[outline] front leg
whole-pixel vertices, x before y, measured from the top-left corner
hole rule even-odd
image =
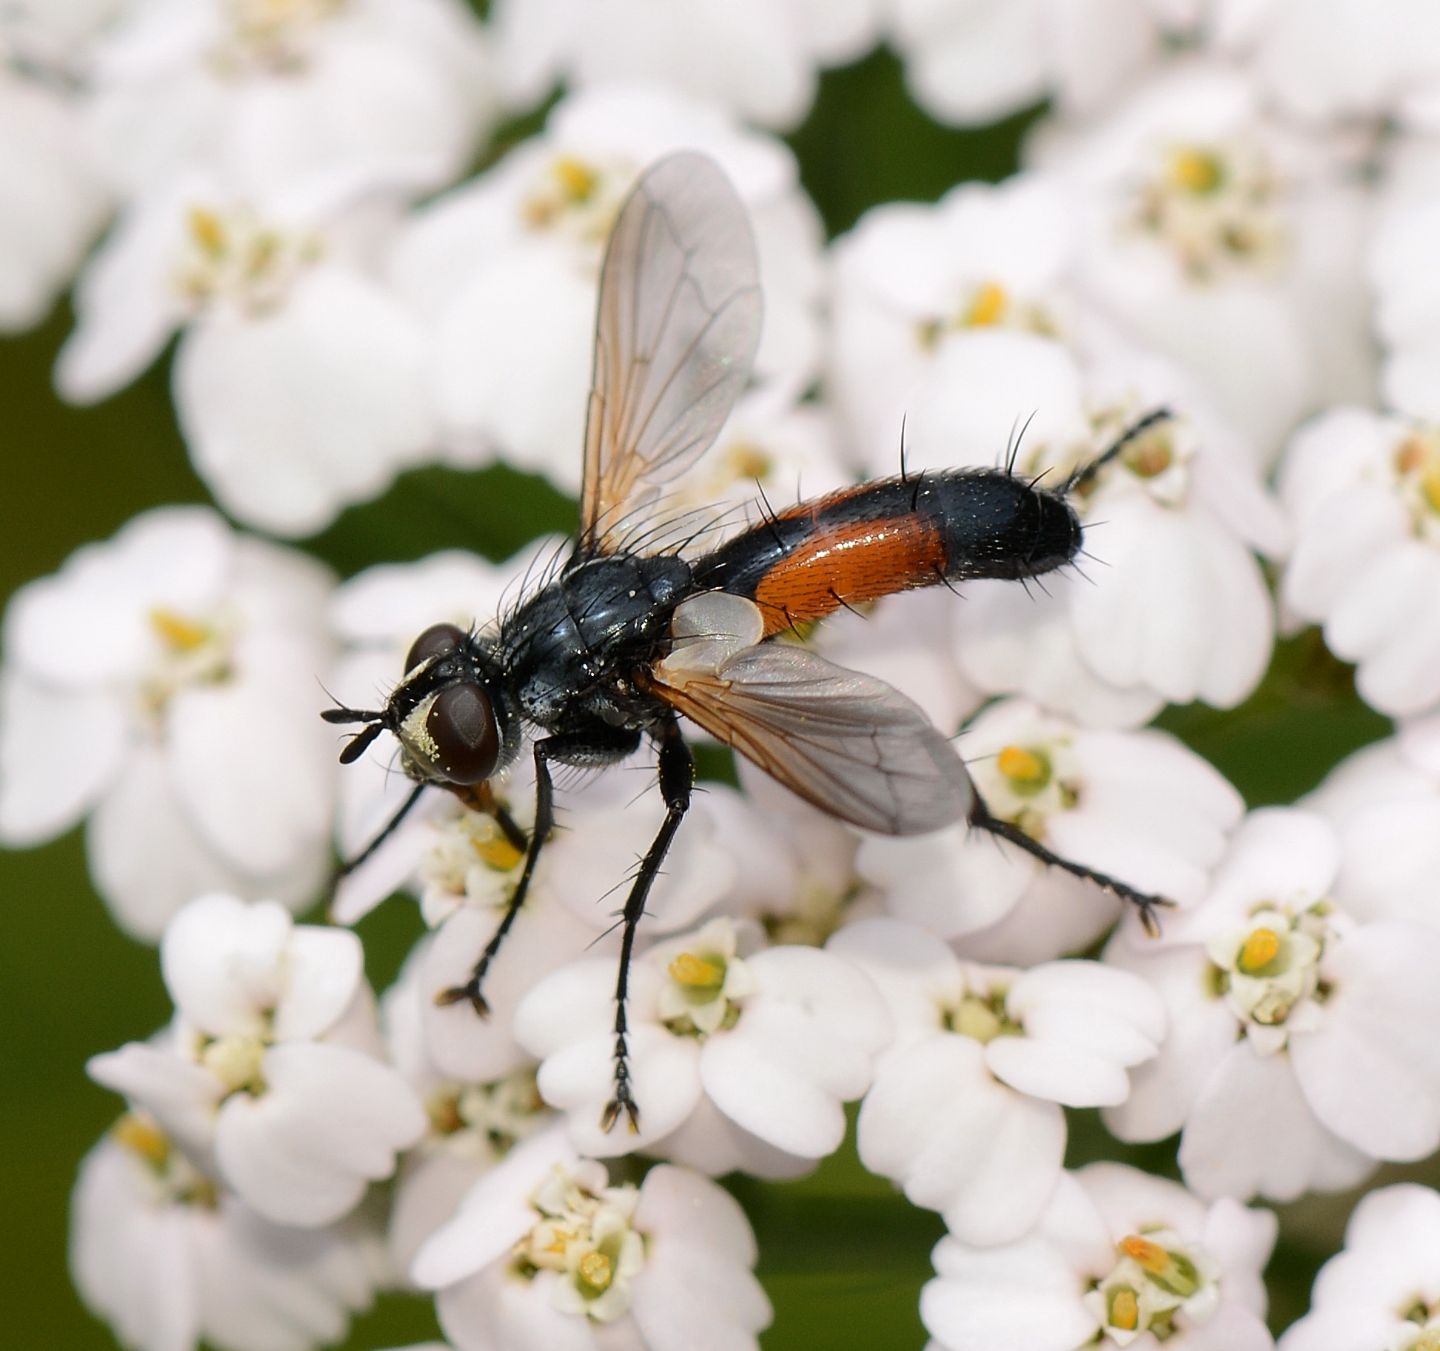
[[[639,1130],[639,1109],[631,1094],[627,1036],[627,1009],[628,979],[638,924],[644,913],[649,892],[689,805],[695,776],[693,756],[680,731],[678,720],[671,714],[657,732],[659,785],[666,808],[666,816],[642,862],[624,907],[622,918],[622,938],[616,994],[614,1095],[602,1114],[601,1129],[609,1131],[623,1112],[633,1133]]]
[[[441,990],[434,999],[441,1007],[468,999],[479,1016],[487,1016],[490,1009],[482,994],[483,980],[525,901],[540,851],[554,827],[553,786],[549,765],[551,760],[574,763],[601,763],[622,758],[639,746],[640,734],[621,729],[604,729],[597,731],[561,734],[537,741],[534,746],[535,782],[535,814],[521,875],[500,922],[465,984]],[[508,814],[496,818],[509,838]],[[511,820],[510,829],[524,837]]]

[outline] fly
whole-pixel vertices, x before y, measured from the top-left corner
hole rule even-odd
[[[381,710],[330,709],[330,723],[364,723],[340,756],[349,764],[386,730],[396,737],[413,792],[363,858],[387,836],[428,785],[443,786],[469,807],[492,815],[524,863],[501,921],[466,983],[439,993],[440,1003],[467,1001],[483,1016],[485,977],[525,900],[539,857],[554,824],[552,765],[599,767],[625,760],[647,740],[654,746],[665,818],[637,870],[622,912],[615,1023],[614,1092],[601,1121],[607,1130],[623,1115],[638,1129],[628,1061],[627,986],[637,931],[651,889],[690,804],[695,770],[680,718],[694,722],[815,806],[855,826],[892,835],[923,834],[964,821],[1133,904],[1152,930],[1158,898],[1061,856],[990,813],[951,743],[905,695],[872,676],[841,668],[802,646],[770,640],[836,611],[908,589],[985,578],[1025,580],[1070,563],[1081,549],[1081,524],[1066,497],[1159,415],[1152,415],[1055,492],[1001,469],[928,472],[868,482],[772,514],[696,559],[683,556],[683,544],[665,546],[661,487],[694,465],[713,443],[749,377],[762,323],[757,253],[745,210],[725,175],[705,156],[685,151],[652,165],[626,199],[609,238],[601,276],[577,540],[557,576],[489,630],[473,633],[442,623],[421,633],[408,654],[405,674]],[[515,761],[528,739],[534,759],[536,807],[528,839],[495,797],[489,781]]]

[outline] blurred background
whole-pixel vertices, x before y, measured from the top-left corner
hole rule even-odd
[[[6,1002],[5,1107],[0,1123],[8,1288],[4,1344],[15,1347],[107,1348],[112,1335],[81,1308],[66,1273],[67,1204],[76,1164],[117,1115],[118,1101],[84,1077],[87,1056],[151,1033],[169,1011],[154,952],[123,937],[89,888],[79,831],[46,847],[0,857],[6,928],[0,946],[0,989]],[[89,410],[63,406],[51,388],[51,364],[72,321],[63,304],[43,327],[21,338],[0,341],[0,381],[6,412],[6,481],[0,495],[0,598],[58,566],[85,541],[108,537],[134,514],[157,503],[207,501],[175,428],[165,362],[126,391]],[[810,1179],[782,1187],[744,1183],[736,1189],[758,1232],[763,1280],[776,1306],[776,1322],[763,1341],[771,1349],[920,1345],[923,1337],[915,1305],[941,1221],[896,1199],[887,1182],[863,1174],[848,1147]],[[1000,179],[1017,167],[1018,145],[1039,108],[978,132],[943,129],[926,118],[904,93],[897,60],[882,50],[857,65],[825,74],[813,113],[788,140],[831,235],[845,231],[868,206],[894,198],[932,201],[962,179]],[[1242,709],[1225,715],[1199,708],[1171,710],[1163,722],[1218,765],[1254,804],[1294,799],[1350,749],[1386,734],[1390,724],[1355,699],[1347,671],[1332,661],[1312,634],[1284,642],[1267,683]],[[503,558],[535,533],[572,527],[574,505],[542,482],[501,468],[470,474],[430,468],[406,475],[382,501],[352,510],[306,546],[346,577],[375,562],[411,560],[447,546]],[[1301,1311],[1318,1261],[1336,1249],[1353,1198],[1332,1197],[1292,1207],[1272,1271],[1277,1329]],[[348,1347],[377,1349],[437,1336],[429,1301],[389,1297],[354,1325]],[[387,982],[420,927],[412,906],[381,907],[362,927],[373,984]],[[1174,1148],[1122,1151],[1090,1120],[1072,1126],[1072,1163],[1117,1155],[1165,1170]],[[495,141],[486,162],[541,123],[543,109]],[[73,660],[84,663],[84,634],[76,634]]]

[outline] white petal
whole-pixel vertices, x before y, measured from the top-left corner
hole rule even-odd
[[[171,1052],[143,1043],[129,1043],[120,1050],[90,1058],[85,1069],[94,1081],[122,1095],[157,1118],[165,1131],[201,1166],[209,1158],[217,1109],[226,1089],[211,1073]]]
[[[1104,1056],[1075,1046],[1020,1037],[999,1037],[987,1047],[987,1062],[995,1076],[1022,1093],[1072,1106],[1114,1105],[1128,1096],[1129,1085],[1124,1070]]]
[[[696,1045],[692,1039],[678,1037],[652,1026],[633,1026],[628,1038],[632,1093],[639,1110],[639,1131],[631,1131],[627,1121],[618,1122],[608,1133],[602,1128],[602,1115],[614,1094],[614,1036],[607,1031],[592,1035],[549,1056],[542,1064],[536,1080],[543,1099],[568,1113],[570,1136],[577,1149],[594,1158],[610,1157],[643,1148],[678,1128],[692,1110],[700,1093]]]
[[[1288,1201],[1313,1188],[1334,1188],[1355,1183],[1369,1171],[1370,1161],[1322,1127],[1301,1093],[1289,1060],[1285,1055],[1257,1056],[1247,1039],[1231,1048],[1196,1100],[1182,1137],[1178,1158],[1187,1184],[1203,1196],[1229,1195],[1243,1199],[1257,1193],[1275,1201]]]
[[[271,681],[239,680],[227,684],[187,689],[172,701],[169,718],[169,761],[176,788],[198,830],[217,854],[254,875],[271,877],[306,865],[308,855],[328,851],[328,829],[334,777],[328,738],[312,724],[314,713],[307,696],[275,688]]]
[[[865,1167],[900,1182],[911,1202],[944,1212],[948,1228],[963,1242],[985,1246],[1017,1240],[1040,1217],[1059,1177],[1066,1135],[1063,1114],[1053,1104],[1030,1102],[994,1081],[988,1072],[980,1043],[954,1035],[937,1035],[883,1057],[875,1081],[860,1110],[857,1138],[858,1152]]]
[[[1092,962],[1072,961],[1043,964],[1020,977],[1006,995],[1006,1006],[1012,1015],[1024,1022],[1029,1036],[1042,1036],[1078,1045],[1108,1056],[1122,1064],[1134,1064],[1153,1055],[1166,1030],[1165,1008],[1151,986],[1140,977]]]
[[[290,1042],[267,1051],[261,1065],[267,1091],[259,1098],[236,1093],[222,1107],[216,1133],[216,1152],[223,1176],[255,1210],[276,1222],[308,1227],[330,1223],[354,1208],[369,1183],[393,1172],[395,1151],[416,1143],[428,1125],[425,1113],[404,1080],[387,1065],[344,1047]]]
[[[696,1209],[692,1218],[698,1229],[693,1239],[686,1241],[678,1235],[651,1235],[644,1269],[634,1284],[632,1311],[649,1351],[755,1351],[757,1334],[772,1322],[771,1305],[758,1281],[746,1267],[717,1255],[709,1245],[708,1213]]]
[[[453,1219],[436,1231],[421,1248],[409,1275],[422,1288],[437,1289],[464,1278],[505,1254],[536,1223],[537,1213],[530,1201],[534,1192],[556,1166],[570,1167],[578,1160],[565,1132],[557,1126],[518,1145],[504,1160],[484,1174],[464,1196]]]
[[[1382,921],[1364,927],[1338,941],[1325,954],[1323,971],[1334,987],[1324,1009],[1324,1022],[1317,1031],[1291,1038],[1290,1056],[1303,1095],[1321,1121],[1335,1134],[1372,1157],[1409,1161],[1431,1154],[1440,1144],[1440,1051],[1433,1034],[1440,1011],[1434,972],[1440,968],[1440,936],[1432,928],[1398,921]]]
[[[502,1263],[497,1263],[442,1291],[436,1301],[437,1314],[450,1344],[458,1351],[600,1351],[591,1322],[553,1306],[546,1281],[539,1279],[514,1281]]]
[[[14,670],[0,675],[0,840],[10,847],[28,847],[53,837],[78,821],[120,769],[130,732],[121,702],[108,691],[85,692],[51,689]]]
[[[994,1249],[965,1248],[947,1237],[936,1250],[936,1261],[944,1274],[923,1287],[919,1311],[926,1328],[948,1351],[1055,1351],[1072,1351],[1094,1336],[1097,1324],[1081,1303],[1083,1284],[1061,1252],[1045,1240],[1033,1237]]]
[[[168,927],[161,949],[162,970],[168,991],[189,1023],[214,1037],[235,1034],[258,1036],[267,1029],[269,1017],[284,987],[283,955],[292,933],[292,918],[284,908],[270,901],[250,905],[230,895],[216,894],[200,897],[182,909]]]
[[[350,1006],[362,984],[364,955],[359,938],[347,931],[300,925],[293,930],[285,951],[286,987],[274,1011],[273,1036],[278,1041],[320,1038],[338,1022]]]
[[[337,266],[321,266],[300,282],[283,309],[261,319],[220,314],[193,328],[179,347],[174,373],[175,403],[196,467],[223,506],[245,521],[283,534],[308,534],[327,526],[343,505],[378,495],[402,467],[417,460],[431,439],[432,425],[424,381],[424,343],[412,317],[379,288]]]
[[[845,1135],[845,1119],[838,1099],[801,1073],[789,1059],[775,1059],[765,1053],[763,1040],[756,1038],[738,1039],[732,1036],[714,1036],[705,1046],[699,1060],[700,1082],[717,1107],[741,1127],[781,1150],[808,1158],[818,1158],[837,1150]]]
[[[726,1262],[752,1268],[758,1256],[754,1234],[740,1204],[719,1186],[685,1169],[661,1164],[646,1174],[634,1218],[635,1227],[654,1236],[657,1245],[664,1246],[673,1241],[701,1246]]]

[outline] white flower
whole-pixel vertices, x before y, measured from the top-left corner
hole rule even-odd
[[[1440,716],[1432,715],[1405,723],[1395,737],[1361,749],[1340,763],[1301,805],[1326,817],[1334,825],[1340,846],[1340,869],[1332,890],[1337,903],[1356,919],[1400,918],[1435,927],[1440,921],[1434,884],[1440,864]]]
[[[544,1099],[565,1112],[575,1145],[598,1157],[640,1149],[664,1154],[674,1132],[688,1161],[726,1156],[726,1172],[755,1140],[753,1172],[777,1151],[794,1159],[817,1159],[838,1149],[846,1129],[841,1103],[859,1097],[869,1085],[874,1058],[890,1039],[890,1018],[872,983],[846,960],[806,947],[778,947],[741,957],[734,922],[721,918],[690,935],[657,944],[632,961],[627,1008],[630,1073],[639,1113],[638,1131],[603,1130],[600,1117],[613,1093],[615,963],[611,960],[578,963],[553,973],[532,990],[516,1013],[515,1034],[542,1061],[538,1081]],[[706,1103],[714,1106],[702,1131],[684,1132],[697,1108]],[[706,1139],[724,1127],[730,1134],[725,1140]]]
[[[500,65],[514,101],[535,103],[558,81],[572,90],[625,81],[661,82],[723,105],[746,120],[781,129],[793,129],[810,107],[816,87],[816,66],[854,61],[875,41],[878,0],[677,0],[659,7],[636,0],[501,0],[493,7]]]
[[[1405,921],[1380,918],[1357,924],[1329,899],[1339,857],[1333,833],[1322,820],[1301,811],[1270,809],[1253,813],[1237,834],[1206,903],[1169,920],[1163,948],[1139,949],[1121,936],[1111,943],[1106,958],[1153,981],[1169,1008],[1171,1033],[1158,1058],[1134,1072],[1131,1099],[1106,1114],[1111,1128],[1125,1140],[1164,1138],[1183,1125],[1179,1159],[1188,1183],[1203,1194],[1292,1198],[1306,1190],[1345,1187],[1365,1176],[1375,1159],[1417,1160],[1440,1146],[1440,1056],[1429,1030],[1440,1016],[1440,989],[1430,976],[1440,962],[1440,932]]]
[[[1264,115],[1256,88],[1239,70],[1190,64],[1143,88],[1107,122],[1071,136],[1059,131],[1037,142],[1039,160],[1064,176],[1081,238],[1077,277],[1091,298],[1154,350],[1168,355],[1202,381],[1220,409],[1269,459],[1298,418],[1326,399],[1365,397],[1372,378],[1360,260],[1366,201],[1333,148],[1290,132]]]
[[[1273,642],[1273,606],[1252,549],[1273,554],[1283,547],[1285,524],[1233,439],[1197,406],[1195,416],[1160,419],[1071,496],[1086,526],[1085,551],[1074,570],[1043,577],[1043,589],[994,580],[968,583],[954,617],[955,653],[963,673],[983,689],[999,694],[1017,691],[1096,726],[1134,725],[1151,717],[1162,703],[1202,700],[1227,708],[1246,698],[1264,674]],[[932,367],[907,424],[913,469],[996,462],[999,451],[1017,435],[1016,410],[1035,410],[1021,437],[1017,472],[1061,478],[1096,459],[1148,408],[1196,408],[1166,370],[1122,347],[1096,344],[1097,359],[1083,382],[1080,367],[1057,343],[1025,332],[989,332],[950,345]]]
[[[1424,143],[1431,164],[1398,175],[1400,187],[1390,189],[1397,199],[1384,214],[1372,240],[1368,261],[1375,290],[1375,325],[1386,351],[1381,384],[1386,400],[1396,408],[1429,421],[1440,417],[1440,399],[1434,390],[1440,369],[1440,293],[1432,279],[1426,247],[1440,221],[1440,202],[1435,201],[1434,140]],[[1423,194],[1422,200],[1407,200],[1403,190],[1407,177],[1420,177],[1422,181],[1410,190],[1411,197]]]
[[[98,168],[85,145],[73,99],[40,79],[25,78],[6,68],[4,33],[0,30],[0,123],[6,130],[0,141],[0,332],[23,330],[43,318],[58,293],[65,287],[103,221],[110,204]]]
[[[1078,4],[1055,0],[892,0],[895,45],[904,60],[907,84],[916,100],[938,120],[959,125],[983,124],[1053,95],[1065,107],[1083,113],[1134,82],[1138,73],[1161,53],[1161,35],[1147,0],[1083,0]]]
[[[151,1118],[130,1113],[84,1158],[73,1196],[70,1250],[71,1273],[88,1307],[111,1324],[120,1342],[139,1351],[189,1351],[203,1343],[235,1351],[301,1351],[344,1338],[351,1314],[366,1310],[384,1269],[375,1235],[355,1220],[323,1229],[289,1229],[266,1220],[195,1168]]]
[[[1060,1179],[1067,1131],[1061,1106],[1096,1106],[1122,1102],[1128,1091],[1126,1069],[1154,1055],[1164,1032],[1164,1007],[1144,981],[1092,962],[1052,962],[1028,970],[962,964],[942,941],[914,927],[887,919],[850,924],[831,939],[826,949],[846,957],[873,979],[889,1006],[897,1028],[896,1044],[882,1055],[858,1118],[858,1151],[864,1166],[901,1184],[910,1201],[942,1212],[949,1230],[961,1242],[985,1245],[1015,1241],[1036,1222]]]
[[[168,925],[160,954],[166,984],[178,1010],[165,1045],[135,1043],[90,1061],[90,1075],[151,1113],[200,1168],[215,1174],[260,1214],[277,1223],[309,1227],[329,1224],[355,1209],[369,1183],[393,1173],[396,1152],[417,1143],[426,1130],[426,1114],[402,1076],[380,1060],[373,1004],[362,977],[360,942],[347,931],[294,925],[285,910],[272,902],[247,903],[216,893],[192,902]]]
[[[1363,1345],[1389,1351],[1429,1351],[1440,1337],[1440,1288],[1437,1284],[1435,1256],[1440,1250],[1440,1194],[1410,1182],[1375,1190],[1360,1200],[1347,1225],[1344,1250],[1326,1263],[1316,1278],[1310,1311],[1287,1330],[1278,1343],[1282,1351],[1347,1351]]]
[[[922,1291],[920,1316],[943,1351],[1072,1351],[1077,1346],[1132,1347],[1139,1351],[1268,1351],[1274,1344],[1264,1324],[1265,1292],[1260,1274],[1276,1238],[1275,1216],[1223,1200],[1207,1206],[1177,1185],[1120,1165],[1101,1163],[1064,1176],[1034,1233],[999,1249],[966,1246],[952,1237],[943,1238],[933,1254],[938,1275]]]
[[[81,277],[76,296],[78,326],[60,353],[56,380],[67,399],[87,403],[112,393],[146,369],[178,327],[184,329],[174,363],[173,392],[181,427],[197,471],[227,511],[247,522],[277,533],[310,534],[330,523],[343,505],[380,494],[400,469],[417,461],[429,448],[434,429],[426,384],[426,339],[416,318],[367,272],[378,215],[342,209],[345,199],[298,204],[235,195],[208,173],[196,172],[141,199],[131,207]]]
[[[525,1144],[471,1189],[455,1218],[420,1250],[412,1275],[419,1285],[440,1289],[437,1305],[443,1329],[458,1351],[548,1351],[557,1346],[589,1351],[600,1347],[633,1346],[648,1351],[688,1351],[698,1345],[756,1348],[755,1335],[771,1322],[770,1306],[751,1272],[756,1256],[753,1234],[737,1204],[714,1184],[684,1169],[663,1165],[650,1170],[641,1187],[609,1185],[603,1165],[577,1158],[559,1132],[550,1131]]]
[[[342,184],[351,191],[386,189],[412,194],[444,186],[462,169],[494,115],[495,94],[481,32],[465,4],[449,0],[141,0],[97,46],[90,103],[98,150],[109,171],[127,194],[147,192],[201,165],[216,174],[224,188],[241,195],[313,190]]]
[[[396,984],[387,991],[382,1001],[382,1018],[391,1060],[424,1104],[429,1121],[428,1132],[403,1160],[397,1175],[388,1226],[388,1243],[393,1269],[406,1274],[420,1245],[453,1215],[459,1202],[471,1186],[522,1141],[543,1128],[551,1117],[536,1089],[533,1063],[526,1063],[486,1082],[464,1081],[444,1072],[435,1062],[426,1043],[424,1014],[427,1001],[420,979],[423,947],[408,959]]]
[[[271,894],[297,907],[313,898],[328,868],[334,741],[317,716],[324,700],[316,680],[329,658],[322,621],[330,577],[303,555],[233,534],[215,514],[199,508],[161,508],[134,519],[111,541],[79,550],[60,571],[15,593],[5,617],[6,667],[0,691],[0,833],[11,846],[44,841],[91,813],[87,842],[92,876],[124,928],[153,941],[176,908],[200,890],[220,885],[250,895]]]
[[[1440,569],[1440,426],[1348,407],[1332,410],[1296,435],[1282,465],[1281,494],[1296,523],[1296,545],[1283,580],[1282,599],[1296,616],[1323,624],[1327,644],[1340,658],[1357,663],[1356,684],[1361,695],[1377,709],[1395,715],[1413,714],[1440,705]]]
[[[1327,119],[1338,125],[1391,117],[1403,125],[1433,126],[1440,85],[1440,15],[1427,0],[1389,0],[1383,11],[1354,0],[1270,0],[1257,6],[1243,3],[1230,6],[1245,16],[1233,41],[1244,48],[1247,67],[1265,90],[1301,121]]]
[[[1017,825],[1060,855],[1186,905],[1200,898],[1244,808],[1238,794],[1211,766],[1161,731],[1097,732],[1046,714],[1022,700],[1007,700],[984,711],[958,741],[978,791],[993,815]],[[889,911],[946,938],[962,938],[966,955],[992,961],[1030,963],[1085,948],[1116,920],[1118,902],[1094,888],[963,824],[913,841],[866,836],[856,862],[861,876],[883,891]]]
[[[947,384],[946,376],[933,374],[947,351],[996,330],[1057,337],[1073,329],[1076,303],[1067,279],[1074,262],[1075,239],[1065,198],[1048,176],[1026,173],[996,186],[968,183],[956,187],[933,206],[895,202],[872,209],[834,246],[835,286],[833,344],[828,386],[850,434],[853,456],[871,476],[896,472],[902,423],[931,384]],[[1031,393],[1011,404],[999,441],[981,448],[981,463],[992,464],[1003,454],[1005,429],[1047,401]],[[972,445],[948,446],[947,464],[962,463]]]
[[[437,328],[435,388],[450,450],[469,460],[497,454],[572,491],[579,486],[582,434],[591,371],[596,289],[604,242],[620,203],[640,170],[667,152],[686,146],[712,155],[734,182],[754,225],[767,313],[755,370],[759,381],[780,380],[792,394],[810,384],[818,361],[821,225],[799,183],[794,159],[779,140],[742,130],[716,108],[669,91],[614,88],[572,95],[556,106],[542,135],[523,145],[477,179],[420,211],[397,247],[393,271],[398,285]]]

